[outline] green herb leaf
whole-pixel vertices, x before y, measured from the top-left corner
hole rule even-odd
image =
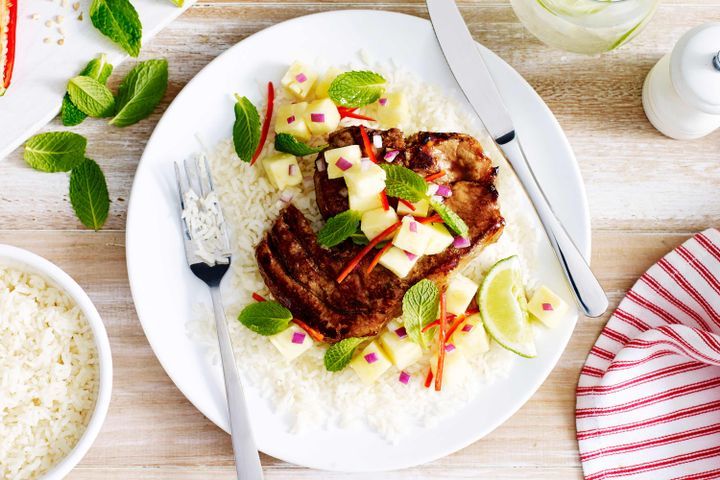
[[[411,170],[400,165],[388,164],[384,164],[380,166],[386,171],[386,192],[388,196],[405,199],[412,202],[416,202],[427,197],[427,184],[423,177]]]
[[[67,91],[72,101],[79,110],[91,117],[106,117],[112,115],[115,109],[115,100],[112,94],[108,88],[97,80],[91,77],[83,76],[76,76],[69,81]]]
[[[33,136],[26,142],[24,152],[24,159],[32,168],[45,172],[67,172],[84,161],[87,142],[86,137],[70,132],[48,132]]]
[[[341,340],[329,347],[324,356],[324,363],[327,370],[331,372],[335,372],[340,371],[346,367],[351,361],[354,352],[360,344],[366,340],[366,338],[356,338],[352,337]]]
[[[322,229],[318,233],[318,241],[322,246],[329,247],[336,246],[352,236],[357,231],[362,215],[360,212],[353,210],[347,210],[329,219]]]
[[[133,57],[137,57],[141,48],[142,30],[142,26],[137,11],[129,0],[93,0],[89,12],[92,23],[99,31],[122,48]]]
[[[423,279],[408,290],[403,297],[403,320],[406,331],[409,337],[416,343],[423,347],[427,347],[427,339],[422,333],[422,329],[428,324],[435,320],[438,313],[439,299],[440,293],[435,283],[427,279]]]
[[[261,128],[259,115],[255,106],[245,97],[241,97],[235,94],[237,101],[234,108],[235,112],[235,121],[233,129],[233,139],[235,150],[239,158],[244,161],[249,163],[259,144],[260,134]]]
[[[368,245],[369,243],[370,242],[365,234],[361,232],[355,232],[349,237],[352,242],[356,245],[365,246],[363,245]]]
[[[467,237],[469,234],[469,228],[462,218],[444,204],[431,199],[430,203],[431,207],[438,213],[448,227],[462,237]]]
[[[101,54],[98,58],[92,59],[78,75],[92,77],[101,83],[105,84],[113,69],[113,65],[108,63],[106,54]],[[61,119],[64,126],[74,126],[83,122],[88,116],[79,109],[72,101],[68,93],[66,93],[63,99],[61,110]]]
[[[280,152],[288,153],[296,156],[301,157],[318,153],[326,148],[327,144],[319,147],[312,147],[297,140],[293,135],[285,133],[278,133],[275,138],[275,149]]]
[[[90,159],[86,159],[72,170],[70,177],[69,193],[71,204],[78,218],[84,225],[97,231],[104,225],[108,216],[110,203],[105,176],[97,163]]]
[[[123,127],[131,125],[149,116],[162,99],[167,89],[168,83],[168,63],[166,59],[155,59],[138,63],[127,75],[123,80],[118,90],[117,107],[117,112],[115,116],[109,123],[118,127]]]
[[[385,89],[386,79],[379,74],[369,71],[350,71],[338,75],[333,81],[328,91],[329,98],[337,105],[347,107],[361,107],[375,102],[381,97]]]
[[[250,304],[243,309],[239,315],[238,320],[246,327],[254,332],[264,336],[274,335],[283,331],[288,328],[289,324],[293,317],[290,311],[275,301],[264,301]]]

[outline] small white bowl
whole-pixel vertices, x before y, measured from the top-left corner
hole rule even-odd
[[[53,263],[26,250],[11,246],[0,244],[0,265],[6,265],[41,275],[66,293],[80,307],[92,330],[95,343],[98,354],[99,370],[99,388],[93,413],[85,430],[76,445],[63,460],[58,463],[42,476],[40,480],[61,480],[78,464],[90,448],[97,436],[106,417],[110,401],[112,386],[112,358],[107,333],[98,311],[86,293],[72,278]]]

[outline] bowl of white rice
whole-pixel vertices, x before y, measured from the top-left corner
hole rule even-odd
[[[97,436],[106,417],[112,389],[112,360],[106,331],[99,314],[89,297],[72,278],[51,262],[28,251],[6,245],[0,245],[0,478],[16,480],[36,479],[59,480],[66,476],[85,455]]]

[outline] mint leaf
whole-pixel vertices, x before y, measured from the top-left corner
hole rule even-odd
[[[97,231],[103,226],[108,216],[110,203],[105,176],[97,163],[90,159],[86,159],[72,170],[70,177],[69,194],[71,204],[79,220],[87,227]]]
[[[78,75],[92,77],[101,83],[105,84],[113,69],[113,65],[108,63],[106,54],[101,54],[98,58],[92,59]],[[61,110],[61,119],[64,126],[74,126],[83,122],[87,115],[77,108],[70,98],[67,92],[63,99]]]
[[[76,76],[69,81],[67,91],[72,101],[79,110],[91,117],[106,117],[111,115],[115,109],[115,100],[112,94],[108,88],[97,80],[91,77],[83,76]]]
[[[365,234],[361,232],[355,232],[349,237],[352,242],[356,245],[362,246],[366,245],[370,242]]]
[[[386,79],[375,72],[367,71],[351,71],[340,74],[336,77],[331,84],[328,93],[329,98],[338,106],[351,107],[361,107],[375,102],[381,97],[385,89]]]
[[[469,228],[462,218],[444,204],[431,199],[430,203],[431,207],[438,213],[448,227],[462,237],[468,238],[469,233]]]
[[[366,338],[360,338],[350,337],[342,340],[329,347],[324,356],[324,364],[327,370],[331,372],[335,372],[340,371],[348,365],[352,359],[353,353],[362,342],[366,340]]]
[[[164,59],[155,59],[138,63],[126,76],[119,87],[117,101],[117,112],[115,116],[109,123],[118,127],[123,127],[131,125],[149,116],[162,99],[167,89],[168,83],[168,62]]]
[[[297,140],[293,135],[285,133],[278,133],[275,138],[275,149],[280,152],[288,153],[300,157],[315,154],[325,149],[327,145],[316,147],[312,147]]]
[[[318,241],[322,246],[329,247],[336,246],[352,236],[357,230],[362,216],[360,212],[353,210],[347,210],[329,219],[322,229],[318,233]]]
[[[417,283],[406,292],[403,298],[403,320],[406,331],[409,337],[416,343],[423,347],[427,347],[427,340],[422,333],[422,329],[436,318],[438,311],[440,293],[434,282],[424,279]]]
[[[99,31],[122,48],[133,57],[137,57],[140,51],[142,34],[142,26],[137,12],[129,0],[93,0],[89,12],[92,23]]]
[[[411,170],[400,165],[388,164],[384,164],[380,166],[386,171],[386,192],[388,196],[405,199],[412,202],[416,202],[427,197],[427,184],[423,177]]]
[[[45,172],[63,172],[68,171],[84,161],[87,142],[86,137],[70,132],[48,132],[33,136],[26,142],[24,150],[24,160],[34,169]]]
[[[235,121],[233,129],[233,139],[235,150],[239,158],[246,162],[250,162],[259,144],[261,126],[258,112],[255,106],[245,97],[241,97],[235,94],[237,101],[234,108],[235,112]]]
[[[279,333],[288,328],[289,324],[293,317],[290,311],[275,301],[266,301],[264,302],[252,303],[245,307],[238,316],[238,320],[246,327],[254,332],[264,336],[273,335]]]

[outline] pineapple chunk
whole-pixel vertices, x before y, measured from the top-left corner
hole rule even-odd
[[[378,194],[385,189],[386,172],[378,165],[366,159],[364,163],[362,161],[344,172],[345,180],[347,184],[348,191],[356,194],[365,195]]]
[[[426,251],[430,237],[429,227],[418,222],[411,216],[403,217],[402,224],[397,234],[393,240],[393,244],[400,249],[418,256],[423,255]]]
[[[400,278],[406,277],[421,256],[415,256],[404,251],[396,247],[391,247],[382,255],[379,261],[380,264],[391,271]]]
[[[269,340],[288,361],[292,361],[313,346],[313,341],[301,328],[292,323],[287,329],[277,334],[270,336]]]
[[[378,102],[376,120],[382,124],[389,127],[395,127],[403,125],[408,121],[409,113],[408,104],[405,95],[401,92],[389,93],[383,97]]]
[[[292,155],[288,154],[279,154],[263,159],[262,163],[265,171],[271,183],[277,188],[281,190],[289,186],[299,185],[302,181],[302,174],[296,158]]]
[[[558,324],[568,309],[568,305],[558,296],[546,286],[541,286],[534,294],[528,304],[528,311],[538,320],[548,327],[552,328],[558,325]]]
[[[327,71],[317,82],[315,86],[315,94],[316,98],[327,98],[329,89],[332,83],[338,75],[343,71],[335,67],[330,67]]]
[[[312,89],[317,79],[317,74],[309,67],[299,62],[296,62],[292,64],[287,72],[281,80],[281,84],[289,94],[299,100],[304,100],[308,95]]]
[[[464,314],[478,289],[478,284],[461,274],[457,274],[449,279],[446,296],[446,304],[447,312],[457,315]]]
[[[467,359],[458,348],[453,348],[454,344],[447,344],[444,358],[442,386],[452,388],[462,385],[472,374],[472,369]],[[431,358],[431,369],[435,377],[437,374],[438,357],[436,352]]]
[[[367,211],[362,215],[361,224],[361,230],[370,241],[379,234],[398,221],[398,216],[392,208],[386,211],[382,208]]]
[[[481,319],[480,313],[469,316],[457,329],[452,336],[451,342],[466,355],[485,353],[489,350],[489,340]]]
[[[328,178],[331,179],[341,178],[345,172],[336,165],[339,159],[343,158],[354,165],[359,165],[361,161],[361,149],[357,144],[325,151],[324,156],[327,166]]]
[[[349,192],[348,196],[350,209],[361,213],[383,207],[382,206],[382,202],[379,194],[372,194],[368,195],[364,194],[358,194],[353,192]]]
[[[311,138],[311,134],[304,120],[304,114],[308,106],[307,102],[295,103],[297,104],[283,105],[279,107],[276,114],[275,129],[276,133],[285,133],[290,134],[302,141],[307,141]]]
[[[411,215],[417,217],[427,217],[429,210],[429,200],[423,199],[417,202],[410,202],[416,210],[411,209],[402,202],[399,201],[397,211],[399,215]]]
[[[349,365],[358,375],[365,384],[370,384],[377,380],[392,364],[377,342],[373,341],[365,347],[360,354],[353,358]]]
[[[378,341],[393,364],[400,370],[402,370],[418,361],[422,356],[422,351],[421,347],[412,341],[399,322],[393,320],[387,325],[387,330],[382,333]]]
[[[430,237],[425,253],[427,255],[437,254],[442,252],[454,242],[454,238],[443,224],[434,223],[428,226]]]
[[[329,133],[335,130],[338,126],[341,118],[336,106],[330,99],[321,99],[310,103],[305,113],[305,122],[313,135],[321,135]]]

